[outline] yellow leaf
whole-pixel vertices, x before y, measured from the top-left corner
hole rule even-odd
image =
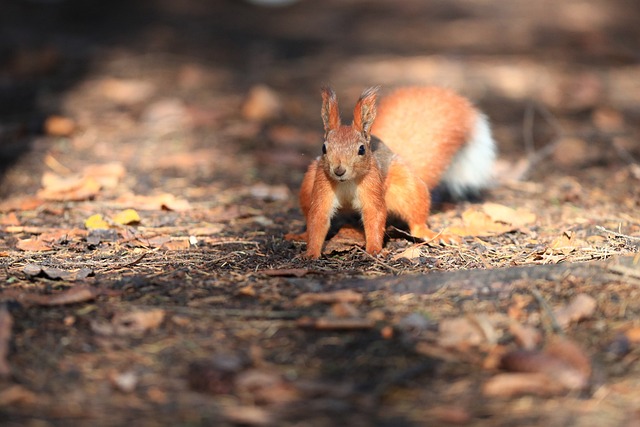
[[[136,210],[132,209],[126,209],[119,212],[112,217],[113,222],[120,225],[126,225],[140,222],[141,219],[139,215]]]
[[[84,225],[88,229],[108,229],[110,225],[106,222],[101,214],[95,214],[87,218]]]

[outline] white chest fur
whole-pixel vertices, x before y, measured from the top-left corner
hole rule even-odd
[[[334,208],[339,209],[343,208],[348,209],[352,209],[357,211],[361,210],[362,206],[358,192],[358,187],[354,181],[350,180],[351,181],[340,182],[335,188],[335,195]]]

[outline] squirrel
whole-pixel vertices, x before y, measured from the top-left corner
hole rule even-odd
[[[382,99],[376,108],[378,87],[365,89],[355,106],[353,124],[342,125],[335,91],[323,86],[321,115],[324,127],[324,139],[321,156],[312,162],[305,174],[301,186],[299,200],[307,225],[307,241],[306,258],[319,259],[332,217],[342,208],[360,212],[364,228],[367,252],[374,255],[382,251],[387,215],[393,215],[407,223],[412,236],[426,240],[437,239],[444,242],[460,241],[456,236],[433,232],[427,225],[431,204],[431,191],[439,184],[443,184],[452,196],[459,198],[482,191],[491,185],[493,165],[496,157],[496,148],[487,117],[475,108],[468,99],[450,90],[439,87],[409,87],[398,89]]]

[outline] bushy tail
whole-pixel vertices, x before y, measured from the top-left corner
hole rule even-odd
[[[442,178],[440,185],[446,189],[454,199],[462,199],[479,195],[482,190],[491,186],[493,181],[493,172],[496,155],[496,147],[487,117],[482,114],[478,113],[476,120],[468,141],[455,156]]]

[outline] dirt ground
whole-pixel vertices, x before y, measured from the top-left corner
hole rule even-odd
[[[235,0],[139,1],[113,2],[11,0],[3,3],[0,21],[0,424],[10,426],[116,425],[389,426],[455,425],[640,426],[640,143],[640,5],[628,0],[563,1],[365,0],[304,0],[276,8]],[[320,151],[322,137],[319,87],[332,84],[347,112],[364,88],[380,84],[382,93],[405,84],[450,86],[469,97],[490,119],[500,152],[495,185],[481,200],[437,204],[429,221],[434,229],[457,229],[465,236],[459,245],[435,245],[414,241],[399,224],[389,225],[383,256],[374,259],[363,250],[357,224],[337,230],[320,261],[305,260],[298,234],[305,230],[296,195],[306,166]]]

